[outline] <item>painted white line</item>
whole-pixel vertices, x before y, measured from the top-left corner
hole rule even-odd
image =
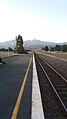
[[[35,59],[33,54],[33,78],[32,91],[32,110],[31,119],[44,119],[44,114],[42,104],[40,92],[39,86],[37,73],[36,68]]]

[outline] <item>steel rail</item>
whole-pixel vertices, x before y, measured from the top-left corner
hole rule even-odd
[[[37,59],[39,64],[41,68],[46,76],[52,87],[60,101],[65,111],[66,112],[67,112],[67,108],[61,98],[53,84],[51,80],[46,72],[43,67],[38,58]]]
[[[49,64],[43,59],[41,58],[43,61],[44,62],[57,74],[66,82],[67,82],[67,80],[58,72]]]

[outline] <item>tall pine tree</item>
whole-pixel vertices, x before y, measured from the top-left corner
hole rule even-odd
[[[16,35],[16,48],[15,48],[17,53],[19,54],[23,54],[24,52],[23,41],[22,36],[18,35],[17,37]]]

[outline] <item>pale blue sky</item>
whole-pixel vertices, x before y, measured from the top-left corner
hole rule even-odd
[[[24,40],[30,40],[37,39],[45,41],[56,42],[66,42],[67,40],[67,0],[0,0],[0,42],[1,42],[14,39],[16,35],[20,34],[22,35]]]

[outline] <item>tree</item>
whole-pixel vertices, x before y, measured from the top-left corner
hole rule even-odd
[[[44,46],[46,47],[41,49],[47,51],[49,50],[48,46]]]
[[[14,50],[10,47],[9,46],[9,51],[13,51]]]
[[[48,46],[45,46],[44,50],[47,51],[49,50]]]
[[[66,52],[67,50],[67,45],[62,45],[61,51]]]
[[[55,49],[55,47],[50,47],[50,51],[54,51]]]
[[[56,45],[54,49],[56,51],[61,51],[61,45]]]
[[[18,38],[16,35],[16,49],[15,47],[16,52],[20,54],[24,53],[23,41],[22,36],[18,35]]]

